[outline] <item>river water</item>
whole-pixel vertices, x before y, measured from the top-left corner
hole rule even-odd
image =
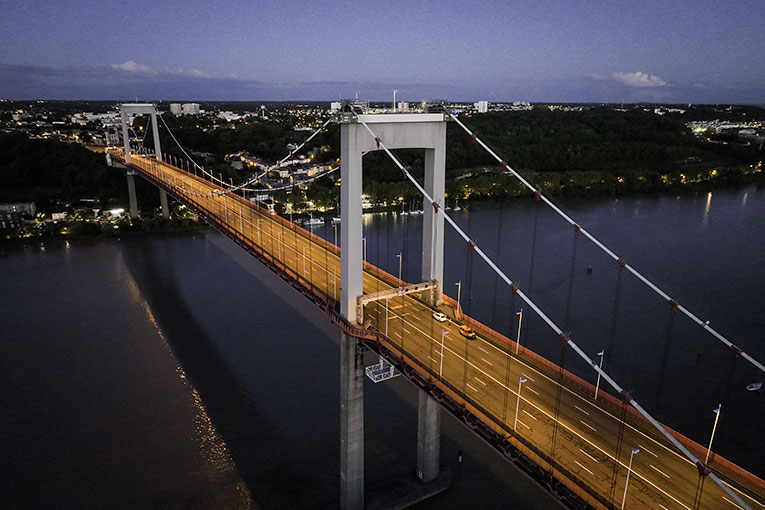
[[[0,381],[3,497],[11,508],[69,507],[140,508],[320,508],[337,506],[339,479],[339,333],[320,312],[226,238],[211,232],[55,243],[0,247]],[[571,269],[573,230],[534,202],[480,205],[450,213],[491,256],[592,356],[607,348],[605,367],[660,419],[705,444],[718,402],[725,402],[714,449],[759,475],[765,474],[762,425],[765,414],[765,395],[744,391],[760,374],[677,313],[668,334],[670,306],[622,274],[619,307],[613,314],[619,266],[579,237],[573,273]],[[567,201],[562,205],[586,228],[679,301],[758,359],[765,359],[765,291],[761,251],[765,245],[765,190],[749,188],[695,196],[669,196]],[[449,416],[443,416],[442,462],[458,472],[454,487],[417,508],[512,507],[521,509],[556,508],[549,497]],[[366,383],[366,482],[368,487],[411,472],[415,465],[417,392],[400,377],[384,384]],[[523,304],[511,301],[509,291],[452,232],[446,234],[445,283],[446,292],[456,297],[454,282],[462,281],[462,304],[465,311],[505,333],[515,331],[515,313]],[[402,273],[410,281],[418,280],[421,217],[392,214],[364,215],[368,259],[397,274],[397,253],[403,253]],[[556,362],[560,361],[559,341],[525,308],[521,342]],[[593,380],[585,365],[567,352],[564,367]],[[333,239],[331,225],[313,231]]]

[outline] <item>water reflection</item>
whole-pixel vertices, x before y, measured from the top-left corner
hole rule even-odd
[[[707,226],[709,214],[711,206],[712,194],[710,191],[707,195],[704,211],[703,215],[702,226],[705,227]]]

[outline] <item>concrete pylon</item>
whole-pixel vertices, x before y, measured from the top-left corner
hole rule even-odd
[[[418,421],[417,462],[417,476],[423,482],[430,482],[438,477],[440,469],[440,405],[423,390],[419,390]]]
[[[130,170],[126,173],[127,179],[129,200],[130,216],[132,219],[138,218],[138,209],[136,193],[135,188],[135,181],[134,179],[135,173]]]
[[[157,118],[157,111],[155,105],[148,103],[127,103],[120,105],[121,121],[122,126],[123,142],[126,163],[130,163],[131,149],[130,149],[128,120],[130,114],[149,114],[151,118],[155,156],[158,161],[162,161],[162,154],[158,129]],[[135,188],[133,174],[128,174],[128,188],[130,200],[131,217],[135,218],[138,216],[137,205],[135,198]],[[169,218],[169,210],[166,192],[160,188],[160,198],[162,209],[163,218]]]
[[[165,190],[160,188],[160,200],[161,204],[162,214],[165,219],[168,219],[170,216],[167,193]]]
[[[365,153],[381,149],[380,145],[359,120],[363,120],[389,149],[418,148],[425,149],[425,188],[438,204],[439,212],[430,204],[425,204],[422,263],[424,281],[435,279],[440,283],[435,295],[436,304],[442,300],[443,256],[443,206],[445,175],[446,120],[444,114],[379,114],[355,116],[341,113],[341,277],[340,314],[349,321],[356,322],[357,297],[363,294],[362,231],[362,158]],[[363,358],[357,349],[359,342],[342,333],[341,345],[341,508],[364,508],[363,443]],[[439,476],[440,410],[437,403],[424,392],[420,392],[418,431],[417,473],[420,479],[426,483]]]
[[[344,510],[359,510],[364,508],[364,396],[363,392],[364,374],[364,362],[362,353],[357,339],[341,332],[341,358],[340,362],[341,382],[340,402],[341,412],[340,428],[341,462],[340,477],[341,481],[340,494],[340,508]]]
[[[362,154],[382,149],[361,123],[351,114],[343,114],[341,121],[341,293],[340,302],[342,315],[351,321],[355,320],[356,297],[362,294],[362,208],[361,203],[362,183]],[[426,175],[426,189],[438,203],[442,213],[445,175],[446,120],[444,114],[371,114],[360,116],[389,149],[414,148],[425,149]],[[427,266],[428,279],[434,278],[440,282],[443,274],[443,213],[436,214],[432,205],[426,203],[424,228],[428,229],[423,238],[423,272]],[[441,301],[441,293],[437,292],[437,301]]]

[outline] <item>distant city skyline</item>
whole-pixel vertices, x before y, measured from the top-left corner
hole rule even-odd
[[[196,3],[178,1],[125,3],[107,0],[94,4],[80,0],[32,3],[26,1],[8,0],[0,1],[0,99],[14,99],[269,100],[334,100],[355,95],[377,101],[391,100],[394,88],[403,102],[437,98],[464,101],[723,103],[765,104],[765,37],[765,10],[761,1],[627,2],[601,0],[556,2],[410,2],[401,1],[309,2],[241,1]]]

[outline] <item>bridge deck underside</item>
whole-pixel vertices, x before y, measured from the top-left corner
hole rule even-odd
[[[483,426],[533,460],[588,503],[599,508],[620,507],[631,449],[641,449],[634,457],[628,488],[628,507],[678,509],[711,508],[734,509],[738,506],[715,484],[705,479],[699,507],[694,504],[700,481],[697,468],[620,400],[602,393],[597,401],[592,400],[595,387],[521,347],[516,356],[514,342],[470,319],[454,320],[453,300],[440,308],[451,318],[444,324],[431,318],[434,309],[414,294],[368,303],[364,311],[367,338],[373,331],[382,350],[388,353],[399,366],[462,407],[463,411],[480,419]],[[178,168],[139,156],[132,156],[132,165],[151,181],[159,184],[280,271],[285,278],[310,290],[315,302],[332,307],[340,295],[340,269],[339,248],[232,193],[210,196],[221,188]],[[765,508],[765,482],[718,456],[710,465],[752,508]],[[366,263],[363,281],[364,293],[378,292],[403,285],[398,279]],[[459,334],[459,323],[469,322],[479,335],[472,342]],[[677,437],[702,459],[706,449],[677,433]],[[519,376],[526,379],[518,396]],[[561,389],[557,420],[555,409]],[[551,443],[557,426],[554,452]]]

